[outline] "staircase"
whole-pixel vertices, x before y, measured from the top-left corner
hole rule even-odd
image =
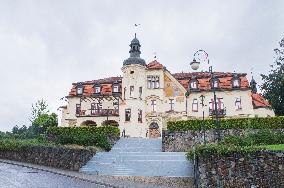
[[[121,138],[114,146],[110,152],[100,152],[95,155],[87,164],[80,169],[81,172],[89,174],[105,175],[118,176],[157,176],[180,177],[192,177],[193,175],[192,164],[186,159],[185,152],[161,152],[162,146],[161,139],[137,138]]]

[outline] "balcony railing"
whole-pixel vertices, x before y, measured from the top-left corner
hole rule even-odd
[[[77,118],[78,117],[91,116],[118,116],[119,114],[119,110],[117,109],[101,109],[99,110],[81,110],[81,111],[76,113]]]
[[[226,114],[226,108],[222,108],[224,109],[218,109],[218,116],[220,117],[224,117]],[[213,110],[214,109],[209,109],[209,116],[216,116],[216,110],[215,109]]]

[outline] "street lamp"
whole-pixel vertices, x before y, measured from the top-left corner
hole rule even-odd
[[[221,139],[220,136],[220,130],[219,113],[217,108],[217,104],[216,89],[214,83],[214,82],[211,82],[211,87],[213,91],[214,99],[214,105],[215,109],[216,121],[217,134],[218,143],[219,143]],[[193,70],[197,70],[199,67],[200,62],[196,61],[196,55],[200,55],[198,54],[203,53],[205,56],[204,62],[205,61],[207,60],[208,65],[209,63],[208,53],[206,51],[202,50],[198,50],[198,51],[194,53],[194,58],[192,62],[190,63],[191,67]],[[211,78],[211,81],[215,78],[213,71],[212,66],[209,66],[209,70]],[[214,115],[213,113],[212,115]]]

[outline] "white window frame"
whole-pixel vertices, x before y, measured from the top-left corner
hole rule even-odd
[[[119,92],[119,85],[114,85],[113,88],[113,92]]]
[[[192,106],[192,111],[194,112],[198,112],[198,99],[193,99]]]
[[[242,108],[242,102],[241,97],[236,97],[235,104],[235,109],[237,110],[241,110]]]
[[[134,96],[134,86],[130,86],[130,97],[133,98]]]
[[[101,91],[101,87],[99,86],[95,86],[95,93],[100,93]]]
[[[83,90],[84,90],[82,86],[78,86],[80,87],[77,87],[77,93],[78,95],[82,95],[83,94]]]

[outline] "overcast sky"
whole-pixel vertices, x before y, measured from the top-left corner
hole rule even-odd
[[[121,75],[122,61],[128,57],[129,45],[136,31],[142,46],[142,57],[148,62],[153,59],[153,52],[157,53],[158,60],[163,64],[173,73],[182,71],[187,72],[191,71],[189,64],[195,51],[202,48],[208,52],[210,61],[216,71],[247,72],[250,79],[252,69],[258,83],[261,83],[260,73],[267,73],[274,56],[273,49],[278,47],[278,43],[284,36],[284,1],[244,0],[230,1],[226,0],[220,1],[180,1],[176,0],[168,1],[134,1],[114,1],[60,0],[56,1],[0,0],[0,94],[0,131],[10,130],[15,125],[30,125],[29,118],[31,110],[31,104],[42,98],[48,101],[51,111],[59,113],[55,110],[61,105],[60,98],[67,95],[73,82],[91,80],[104,77]],[[141,24],[138,29],[134,28],[134,23]]]

